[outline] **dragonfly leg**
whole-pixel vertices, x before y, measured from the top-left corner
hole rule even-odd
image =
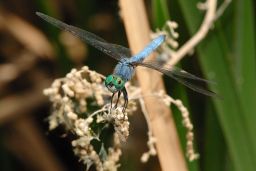
[[[124,106],[122,112],[124,113],[127,107],[128,103],[128,96],[125,86],[122,90],[122,92],[124,97],[125,103],[124,101]]]
[[[118,103],[121,93],[121,91],[118,91],[118,97],[114,108],[117,108]]]
[[[111,106],[110,107],[112,108],[113,99],[115,94],[114,92],[111,97]]]

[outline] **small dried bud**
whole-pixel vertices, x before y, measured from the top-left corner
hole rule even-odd
[[[75,120],[79,117],[76,116],[78,115],[72,112],[68,112],[67,115],[70,119]]]

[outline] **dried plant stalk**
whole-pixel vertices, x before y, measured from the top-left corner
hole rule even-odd
[[[156,145],[161,166],[163,171],[186,171],[187,169],[183,155],[181,149],[174,122],[171,116],[169,108],[159,101],[154,97],[146,97],[144,100],[150,119],[153,133],[157,140]],[[120,0],[121,14],[123,18],[130,46],[133,52],[137,52],[141,50],[150,40],[150,32],[149,25],[147,19],[144,5],[142,0]],[[137,77],[139,82],[142,89],[142,94],[149,94],[150,92],[155,91],[164,90],[163,82],[160,75],[154,71],[152,71],[142,68],[138,68],[137,73]],[[159,80],[156,86],[152,86],[152,81]],[[152,87],[156,87],[154,90]]]

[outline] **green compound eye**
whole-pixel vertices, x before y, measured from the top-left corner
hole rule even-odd
[[[113,75],[110,75],[106,77],[105,82],[105,86],[108,86],[113,80]]]
[[[104,83],[105,83],[105,85],[108,89],[110,91],[113,93],[114,93],[123,89],[125,82],[121,77],[114,75],[110,75],[108,76],[107,76]]]
[[[124,87],[124,83],[125,83],[120,77],[116,77],[115,81],[114,79],[114,84],[116,88],[116,89],[120,90]]]

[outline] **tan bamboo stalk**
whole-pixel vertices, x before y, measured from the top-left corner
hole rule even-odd
[[[151,97],[144,98],[147,111],[149,115],[153,133],[157,140],[156,146],[157,148],[159,160],[163,171],[186,171],[187,169],[183,154],[180,145],[173,119],[170,112],[169,108],[156,98]],[[146,16],[146,12],[143,0],[120,0],[121,15],[123,19],[130,47],[133,53],[136,53],[143,49],[146,44],[150,42],[150,30],[148,21]],[[153,91],[164,90],[164,86],[163,81],[160,75],[154,71],[148,69],[142,68],[138,68],[136,73],[137,78],[140,85],[142,89],[142,94],[148,94]],[[157,81],[157,86],[155,86],[154,81]],[[153,59],[153,56],[149,57]]]

